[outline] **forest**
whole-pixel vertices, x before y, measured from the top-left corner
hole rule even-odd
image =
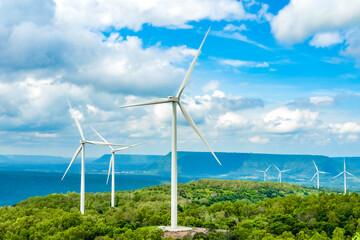
[[[179,184],[178,195],[178,217],[180,226],[190,226],[207,228],[211,230],[208,234],[196,234],[193,239],[318,239],[359,239],[360,225],[360,195],[356,193],[341,194],[338,190],[320,190],[287,183],[263,182],[231,180],[217,180],[203,179],[185,184]],[[12,206],[5,206],[0,208],[0,239],[153,239],[162,239],[163,232],[155,227],[170,224],[170,185],[162,185],[131,191],[116,191],[116,208],[110,208],[110,193],[86,193],[86,211],[84,215],[79,214],[79,194],[74,192],[65,194],[53,194],[43,197],[33,197]],[[220,232],[215,229],[227,230]]]

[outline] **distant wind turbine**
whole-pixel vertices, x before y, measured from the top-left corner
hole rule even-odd
[[[80,124],[77,119],[74,115],[74,111],[68,99],[68,102],[70,110],[71,115],[75,122],[77,126],[79,132],[81,136],[80,145],[80,146],[76,151],[68,167],[61,180],[63,180],[74,161],[77,157],[79,155],[80,151],[82,151],[81,170],[81,181],[80,202],[80,210],[83,215],[85,211],[85,143],[87,143],[95,145],[104,145],[123,146],[127,146],[125,145],[116,144],[110,143],[99,142],[93,141],[89,141],[85,140],[83,132]]]
[[[318,190],[320,186],[319,185],[319,177],[320,173],[327,174],[327,172],[319,171],[317,166],[313,160],[314,165],[316,169],[316,173],[314,175],[311,179],[310,181],[312,181],[316,175],[317,177],[317,188]]]
[[[354,175],[346,171],[346,167],[345,158],[344,159],[344,171],[338,174],[337,176],[333,177],[333,179],[334,179],[341,175],[342,174],[344,174],[344,195],[347,191],[347,179],[346,174],[348,174],[354,177],[355,177]]]
[[[115,149],[110,145],[108,145],[111,150],[112,155],[110,159],[108,175],[106,184],[108,184],[108,182],[111,169],[112,171],[112,183],[111,202],[111,206],[114,207],[115,205],[115,154],[116,152],[125,150],[139,145],[143,144],[145,143],[138,143],[140,144],[136,144],[127,146],[121,148]],[[109,143],[106,139],[101,136],[93,127],[91,127],[94,132],[101,138],[104,143]]]
[[[281,179],[282,176],[282,173],[285,172],[289,171],[292,169],[282,170],[282,171],[274,164],[273,164],[275,168],[279,171],[279,175],[278,176],[279,182],[283,182],[281,181],[282,177]]]
[[[198,128],[187,112],[182,104],[181,105],[180,98],[182,93],[189,80],[190,77],[205,40],[211,28],[209,28],[192,62],[182,83],[180,87],[176,96],[169,96],[166,98],[161,98],[155,99],[141,103],[133,104],[122,106],[120,108],[148,105],[167,103],[172,103],[172,151],[171,174],[171,230],[175,230],[178,228],[177,225],[177,110],[176,105],[178,105],[183,115],[189,124],[201,139],[213,155],[219,164],[222,165],[216,156],[210,146],[200,132]]]
[[[264,183],[266,181],[267,175],[267,171],[270,169],[271,165],[271,163],[268,168],[264,171],[258,170],[255,171],[259,172],[263,172],[264,176]]]

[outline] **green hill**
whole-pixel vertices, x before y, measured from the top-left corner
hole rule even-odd
[[[227,232],[211,232],[207,235],[196,234],[193,239],[349,239],[360,230],[360,195],[353,193],[345,195],[337,194],[330,190],[326,192],[293,184],[283,183],[228,180],[201,180],[179,185],[179,192],[178,211],[179,225],[202,227],[210,229],[223,229]],[[79,211],[79,195],[75,193],[59,194],[53,194],[43,197],[35,197],[21,202],[11,207],[0,207],[0,239],[161,239],[162,233],[156,226],[170,224],[170,185],[162,185],[133,191],[116,192],[116,208],[109,208],[110,193],[90,193],[86,195],[86,213],[82,216]]]

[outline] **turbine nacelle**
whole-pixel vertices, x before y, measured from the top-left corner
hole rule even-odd
[[[170,102],[179,102],[180,97],[172,96],[168,96],[169,103]]]

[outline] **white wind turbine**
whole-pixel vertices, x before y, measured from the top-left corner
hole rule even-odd
[[[333,179],[334,179],[341,175],[342,174],[344,174],[344,193],[348,192],[347,191],[347,181],[346,174],[348,174],[354,177],[355,177],[354,175],[346,171],[346,167],[345,158],[344,159],[344,171],[338,174],[337,176],[333,177]]]
[[[316,169],[316,173],[314,175],[311,179],[310,181],[312,181],[317,174],[317,188],[318,190],[320,186],[319,183],[319,177],[320,173],[327,174],[327,172],[319,171],[317,166],[313,160],[314,165]]]
[[[283,182],[281,181],[282,173],[285,172],[289,171],[292,169],[282,170],[282,171],[274,164],[273,164],[275,168],[279,171],[279,177],[278,175],[279,181],[279,182]]]
[[[205,40],[211,28],[209,28],[192,62],[182,83],[176,96],[168,96],[167,98],[163,98],[155,99],[141,103],[133,104],[122,106],[120,108],[148,105],[157,104],[168,103],[172,103],[172,151],[171,174],[171,226],[170,230],[175,230],[178,228],[177,225],[177,114],[177,110],[176,105],[178,105],[183,115],[189,124],[198,135],[213,155],[220,165],[222,165],[211,148],[202,135],[192,119],[191,118],[180,101],[180,98],[183,91],[189,80],[190,76],[192,72]]]
[[[143,144],[145,143],[138,143],[140,144],[136,144],[127,146],[121,148],[115,149],[110,145],[108,145],[111,150],[112,155],[110,159],[108,175],[106,184],[108,184],[109,177],[110,175],[110,170],[112,173],[112,185],[111,190],[112,188],[111,195],[111,206],[114,207],[115,205],[115,154],[116,152],[125,150],[139,145]],[[109,143],[106,139],[101,136],[93,127],[91,127],[94,132],[102,139],[104,143]]]
[[[80,210],[83,215],[85,211],[85,143],[87,143],[95,145],[106,145],[123,146],[127,146],[125,145],[116,144],[100,142],[92,141],[85,140],[83,132],[80,124],[77,119],[74,115],[74,111],[68,99],[68,103],[70,108],[70,112],[73,119],[74,119],[81,137],[80,144],[79,148],[77,149],[68,167],[61,180],[63,180],[68,171],[76,158],[79,154],[81,150],[82,151],[81,170],[81,180],[80,201]]]
[[[270,169],[271,165],[271,163],[268,168],[264,171],[258,170],[255,171],[259,172],[263,172],[264,174],[264,183],[266,181],[267,175],[267,171]]]

